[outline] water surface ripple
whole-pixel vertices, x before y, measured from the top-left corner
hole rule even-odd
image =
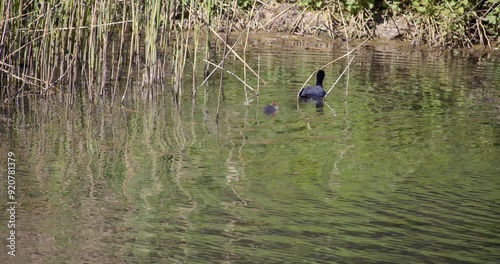
[[[495,56],[476,57],[465,54],[398,47],[369,46],[357,52],[351,69],[346,102],[346,78],[341,79],[323,108],[307,103],[296,104],[295,96],[302,83],[318,68],[341,55],[344,47],[309,49],[298,47],[287,49],[255,45],[247,54],[248,65],[259,69],[266,83],[248,107],[244,103],[244,87],[229,74],[224,77],[225,100],[220,109],[220,120],[216,120],[218,77],[200,89],[194,106],[188,93],[180,108],[171,103],[169,91],[157,95],[154,101],[130,100],[121,108],[81,103],[74,108],[42,100],[32,101],[20,114],[3,113],[1,143],[2,154],[14,150],[19,157],[20,218],[18,263],[497,263],[500,259],[500,101],[500,63]],[[344,59],[326,69],[325,86],[329,88],[348,62]],[[228,70],[242,77],[243,68],[238,61],[230,59],[225,65]],[[263,106],[278,101],[279,111],[270,117],[262,112]],[[187,66],[185,89],[189,94],[193,74]],[[197,76],[202,76],[202,67],[198,67]],[[256,81],[248,75],[254,87]]]

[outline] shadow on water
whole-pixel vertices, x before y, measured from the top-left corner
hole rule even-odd
[[[18,109],[2,108],[0,152],[4,158],[9,150],[18,156],[19,249],[18,263],[137,262],[231,262],[296,263],[305,261],[319,263],[417,263],[428,262],[493,263],[499,258],[500,232],[499,173],[500,113],[498,107],[499,62],[493,59],[472,64],[455,54],[434,56],[432,52],[384,49],[374,46],[359,52],[350,76],[348,102],[344,102],[345,83],[339,83],[324,104],[302,103],[297,110],[295,94],[309,74],[338,55],[335,51],[256,49],[248,51],[247,60],[254,65],[260,56],[261,71],[268,82],[246,107],[243,86],[229,75],[225,75],[225,96],[218,123],[216,119],[218,81],[211,81],[198,92],[196,101],[183,97],[180,108],[171,101],[168,91],[146,98],[133,98],[120,108],[101,101],[91,105],[82,97],[72,106],[59,103],[59,97],[40,99],[25,97],[25,104]],[[340,63],[327,69],[327,86],[345,67]],[[279,101],[279,110],[270,116],[263,113],[264,103]],[[229,59],[224,66],[239,76],[243,73],[238,65]],[[193,72],[186,72],[185,86],[190,87]],[[6,227],[2,224],[1,233],[6,238]]]

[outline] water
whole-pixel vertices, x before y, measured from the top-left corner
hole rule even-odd
[[[295,98],[298,89],[314,70],[339,56],[342,48],[279,48],[259,45],[252,48],[247,55],[248,63],[256,69],[258,64],[266,85],[260,87],[260,94],[246,107],[242,84],[229,74],[225,75],[225,101],[221,107],[220,120],[216,122],[218,76],[200,89],[196,104],[186,98],[179,109],[170,102],[168,91],[152,100],[128,100],[124,108],[110,107],[108,103],[89,105],[82,100],[73,108],[48,100],[30,101],[21,109],[3,108],[0,154],[5,165],[8,150],[17,156],[17,256],[6,258],[9,263],[497,263],[500,258],[500,116],[499,102],[500,64],[497,54],[481,57],[395,47],[370,46],[357,53],[350,74],[347,102],[345,77],[335,88],[322,109],[310,104],[297,104]],[[344,59],[326,69],[325,86],[330,87],[347,64]],[[266,116],[261,109],[274,100],[278,101],[279,111],[273,116]],[[226,64],[228,70],[242,76],[242,64],[230,59]],[[187,72],[184,88],[190,90],[192,73]],[[1,237],[7,237],[7,225],[1,224]],[[2,199],[6,201],[5,182],[2,178]],[[249,84],[256,88],[255,78],[249,73]],[[8,254],[4,245],[1,254]]]

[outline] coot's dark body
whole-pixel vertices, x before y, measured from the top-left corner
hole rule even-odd
[[[309,86],[304,88],[300,91],[299,96],[301,99],[306,100],[311,99],[317,101],[324,100],[322,99],[326,96],[326,92],[323,88],[323,80],[325,77],[325,73],[322,69],[317,72],[317,78],[316,85],[314,86]]]

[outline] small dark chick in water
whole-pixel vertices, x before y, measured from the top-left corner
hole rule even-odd
[[[274,115],[276,111],[277,113],[278,107],[276,101],[273,101],[271,105],[266,105],[264,108],[264,113],[268,115]]]
[[[302,89],[299,93],[299,97],[304,100],[312,99],[316,101],[321,101],[326,96],[326,92],[323,88],[323,81],[325,77],[325,73],[322,69],[317,72],[317,78],[316,85],[314,86],[309,86]]]

